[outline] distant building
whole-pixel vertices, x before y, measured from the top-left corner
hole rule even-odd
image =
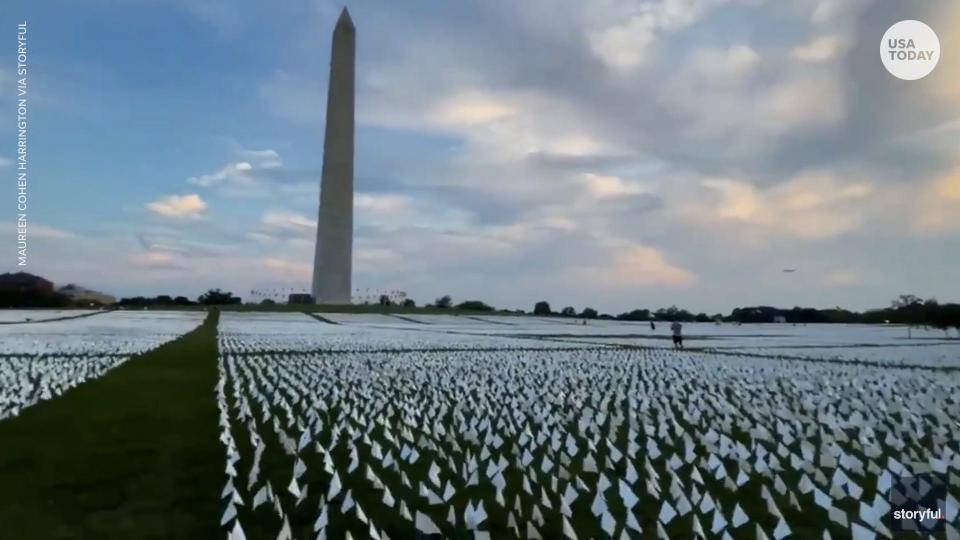
[[[94,303],[104,305],[109,305],[116,302],[116,298],[110,295],[89,289],[73,284],[69,284],[60,288],[57,292],[69,298],[74,302],[79,303]]]
[[[288,296],[288,304],[294,304],[298,305],[307,304],[314,304],[314,299],[313,295],[304,293],[293,293]]]
[[[0,292],[10,294],[10,293],[23,294],[48,294],[53,292],[54,284],[44,278],[24,272],[8,273],[0,274]]]

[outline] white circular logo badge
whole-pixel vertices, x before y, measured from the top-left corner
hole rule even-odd
[[[903,80],[918,80],[929,74],[937,65],[940,55],[940,43],[936,34],[929,26],[922,22],[914,20],[903,20],[891,26],[885,33],[881,43],[880,52],[883,65],[894,76]]]

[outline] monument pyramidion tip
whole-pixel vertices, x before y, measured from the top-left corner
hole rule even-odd
[[[346,5],[342,10],[340,15],[336,24],[336,30],[343,28],[354,29],[354,25]]]

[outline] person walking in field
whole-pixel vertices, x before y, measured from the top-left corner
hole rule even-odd
[[[683,348],[682,325],[679,321],[673,321],[670,327],[671,329],[674,348],[682,350]]]

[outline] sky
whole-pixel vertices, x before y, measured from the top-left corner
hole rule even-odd
[[[900,293],[960,301],[960,62],[960,3],[954,1],[774,0],[461,0],[449,2],[367,0],[346,2],[357,28],[354,286],[362,291],[401,290],[422,304],[449,293],[457,301],[478,298],[498,307],[531,309],[537,300],[609,312],[676,305],[698,312],[727,312],[739,305],[881,308]],[[321,0],[274,2],[243,0],[44,0],[0,11],[7,52],[0,52],[0,172],[7,195],[0,218],[1,271],[23,270],[121,296],[166,294],[194,296],[216,286],[252,300],[251,290],[309,289],[317,214],[331,32],[344,3]],[[16,24],[28,21],[29,177],[28,267],[16,267],[15,153]],[[942,54],[938,67],[924,79],[904,82],[886,73],[877,52],[885,29],[903,18],[923,20],[939,34]]]

